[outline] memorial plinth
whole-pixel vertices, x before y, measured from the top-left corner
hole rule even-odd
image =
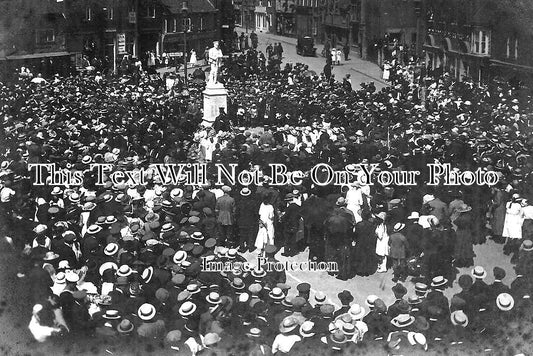
[[[227,114],[227,91],[222,83],[216,83],[208,82],[206,88],[203,92],[203,120],[202,125],[208,127],[212,126],[217,116],[219,116],[219,108],[224,108],[224,110]]]

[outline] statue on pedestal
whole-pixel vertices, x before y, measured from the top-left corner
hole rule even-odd
[[[208,61],[211,67],[207,85],[217,83],[218,71],[221,64],[221,61],[223,57],[223,53],[219,47],[219,42],[214,40],[213,44],[213,48],[209,49],[208,56],[209,56]]]

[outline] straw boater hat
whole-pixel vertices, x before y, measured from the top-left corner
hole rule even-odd
[[[269,295],[271,299],[276,300],[282,300],[286,297],[281,289],[282,288],[275,287],[270,291]]]
[[[155,317],[156,313],[156,309],[153,305],[148,303],[143,303],[139,308],[137,313],[140,319],[144,321],[149,321],[153,319]]]
[[[130,266],[126,265],[121,265],[116,274],[117,274],[118,277],[126,277],[130,276],[133,272],[133,271]]]
[[[240,190],[240,195],[243,196],[249,196],[251,194],[251,190],[249,188],[245,187]]]
[[[104,272],[109,269],[118,270],[118,267],[116,263],[112,262],[109,261],[102,264],[99,269],[99,274],[102,275],[103,275]]]
[[[527,239],[522,242],[521,249],[524,251],[533,251],[533,241]]]
[[[485,270],[482,266],[476,266],[472,269],[471,273],[474,278],[479,279],[483,279],[487,276],[487,272]]]
[[[404,229],[405,226],[406,225],[400,222],[399,222],[395,224],[393,230],[395,231],[393,232],[398,232]]]
[[[251,328],[247,334],[246,332],[246,336],[253,338],[259,338],[261,335],[261,330],[258,328]]]
[[[112,256],[116,254],[119,250],[119,246],[115,243],[109,243],[105,248],[104,250],[104,254],[108,256]]]
[[[197,306],[193,302],[187,301],[183,303],[179,309],[179,314],[183,316],[189,316],[193,314],[197,309]]]
[[[110,309],[106,310],[104,315],[102,317],[105,319],[113,320],[120,319],[121,317],[119,311],[114,309]]]
[[[92,226],[91,224],[87,230],[87,234],[95,234],[101,231],[102,229],[102,227],[93,224]]]
[[[350,316],[355,320],[361,319],[364,317],[365,313],[365,309],[358,304],[354,304],[350,307],[349,312]]]
[[[452,312],[450,317],[453,325],[458,326],[464,327],[468,326],[469,320],[467,315],[461,310],[457,310],[457,311]]]
[[[299,329],[299,332],[302,337],[306,338],[314,336],[316,333],[314,327],[315,323],[309,320],[305,320],[301,325]]]
[[[173,257],[173,262],[176,264],[180,264],[187,259],[187,253],[184,251],[180,250],[176,252]]]
[[[370,309],[374,308],[375,302],[379,297],[375,295],[370,295],[366,298],[365,303]]]
[[[507,311],[511,310],[514,306],[514,299],[510,294],[506,293],[502,293],[497,296],[496,300],[496,304],[498,308],[502,311]]]
[[[437,276],[433,278],[431,283],[431,287],[441,287],[446,285],[448,281],[447,279],[442,276]]]
[[[317,303],[324,303],[326,300],[326,296],[323,292],[319,291],[315,294],[314,298]]]
[[[418,212],[411,212],[411,213],[407,218],[407,219],[412,220],[417,220],[421,217],[420,216]]]
[[[298,322],[296,318],[292,316],[288,316],[283,319],[279,326],[279,331],[282,333],[287,333],[292,331],[298,327],[299,326]]]
[[[215,292],[208,293],[210,294],[206,296],[206,301],[211,304],[221,304],[222,302],[219,293]]]
[[[391,322],[392,325],[399,328],[404,328],[414,323],[415,319],[414,317],[408,314],[399,314],[399,315],[392,319]]]
[[[146,283],[149,283],[151,280],[153,276],[154,272],[154,268],[151,266],[145,269],[144,269],[141,275],[142,280]]]
[[[66,274],[63,272],[58,272],[55,277],[55,283],[60,284],[65,284],[66,280]]]

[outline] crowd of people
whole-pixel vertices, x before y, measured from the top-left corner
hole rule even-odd
[[[529,309],[533,255],[530,174],[532,164],[529,132],[531,105],[529,97],[514,88],[483,86],[468,80],[457,82],[448,77],[416,81],[411,67],[391,67],[392,85],[378,92],[371,83],[356,90],[323,74],[316,74],[303,64],[261,67],[261,52],[251,49],[229,60],[221,79],[229,93],[227,113],[222,111],[213,128],[200,126],[202,82],[192,83],[188,90],[170,90],[163,81],[141,72],[136,78],[97,78],[91,74],[30,84],[23,76],[18,84],[0,86],[3,125],[0,203],[3,235],[21,255],[18,276],[27,281],[34,307],[29,329],[39,342],[55,334],[65,338],[89,334],[163,341],[183,354],[302,354],[309,350],[352,354],[381,343],[391,355],[412,354],[439,347],[472,348],[475,341],[494,342],[500,338],[502,328],[519,335],[519,324]],[[349,291],[339,292],[340,308],[335,308],[322,292],[304,282],[297,285],[297,297],[291,297],[285,274],[254,265],[248,270],[205,271],[204,262],[244,262],[243,253],[251,251],[275,262],[278,250],[290,258],[308,248],[311,261],[336,261],[340,269],[329,273],[343,280],[393,270],[395,303],[387,307],[379,295],[356,301]],[[421,175],[415,186],[386,186],[357,183],[340,185],[315,185],[309,173],[317,163],[324,163],[336,170],[357,170],[356,164],[378,164],[375,172],[420,170]],[[470,170],[498,171],[499,182],[493,186],[428,186],[427,162],[451,163],[454,172]],[[501,283],[507,273],[500,267],[494,268],[495,283],[487,286],[485,268],[474,265],[474,244],[485,243],[487,236],[504,244],[503,253],[512,254],[518,277],[509,287]],[[207,183],[199,185],[165,182],[153,164],[199,162],[207,164]],[[237,164],[237,170],[257,172],[261,182],[248,186],[217,184],[215,164]],[[275,185],[269,169],[270,163],[283,163],[290,172],[301,172],[302,185]],[[30,164],[55,163],[42,178],[46,185],[33,184],[40,175]],[[449,300],[442,292],[457,279],[462,291]],[[94,163],[107,163],[110,168],[100,183]],[[110,175],[118,171],[133,172],[126,180],[112,183]],[[470,275],[456,276],[456,267],[473,267]],[[75,171],[81,172],[81,185],[72,180]],[[133,175],[143,175],[145,185],[138,182]]]

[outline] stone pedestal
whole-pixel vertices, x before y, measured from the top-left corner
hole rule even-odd
[[[208,83],[206,88],[203,92],[203,120],[202,125],[208,127],[212,126],[217,116],[219,116],[219,108],[224,108],[224,110],[227,114],[227,91],[224,87],[222,83]]]

